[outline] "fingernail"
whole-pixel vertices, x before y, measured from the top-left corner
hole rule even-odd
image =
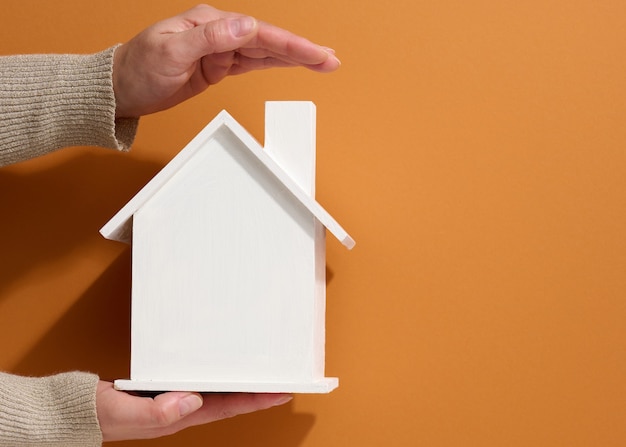
[[[279,406],[285,404],[293,399],[293,396],[289,395],[283,395],[276,399],[274,406]]]
[[[229,25],[231,33],[236,37],[242,37],[247,35],[251,33],[254,29],[256,25],[256,20],[252,17],[244,16],[230,21]]]
[[[329,57],[335,60],[338,64],[339,65],[341,65],[341,61],[339,59],[336,55],[336,53],[334,49],[327,47],[322,47],[324,51],[328,54]]]
[[[197,410],[202,406],[203,402],[202,398],[194,393],[183,398],[179,402],[179,412],[181,417],[184,417],[193,412]]]

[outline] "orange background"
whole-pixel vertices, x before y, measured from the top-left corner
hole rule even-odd
[[[74,148],[0,170],[2,256],[0,260],[0,368],[22,374],[42,374],[71,369],[90,369],[109,379],[128,376],[129,248],[101,238],[97,230],[223,107],[262,141],[264,100],[313,100],[318,109],[318,199],[354,236],[358,244],[351,253],[329,238],[327,374],[340,377],[340,388],[329,395],[299,395],[286,406],[193,429],[166,439],[139,442],[131,445],[328,446],[626,446],[626,34],[626,3],[620,0],[436,1],[379,2],[314,0],[214,1],[216,7],[249,13],[335,48],[344,65],[335,74],[319,75],[301,69],[268,71],[229,79],[198,98],[169,111],[143,118],[134,149],[129,155],[95,148]],[[183,0],[56,0],[4,0],[0,22],[0,52],[94,52],[128,39],[149,24],[194,5]]]

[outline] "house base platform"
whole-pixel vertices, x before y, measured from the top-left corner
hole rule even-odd
[[[148,381],[126,380],[115,380],[114,385],[115,389],[122,391],[137,391],[158,392],[177,391],[200,392],[237,392],[260,393],[304,393],[321,394],[328,393],[338,387],[338,378],[325,378],[319,381],[302,383],[288,382],[211,382],[189,381]]]

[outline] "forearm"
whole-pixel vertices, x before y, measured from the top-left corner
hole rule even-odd
[[[45,154],[64,147],[75,146],[97,146],[125,150],[129,148],[134,138],[137,124],[137,119],[116,120],[112,76],[114,47],[102,52],[90,55],[24,55],[0,57],[0,166],[17,162]]]
[[[0,373],[0,446],[30,446],[67,447],[71,446],[92,447],[101,447],[102,437],[97,418],[95,399],[98,377],[91,374],[73,372],[42,378],[29,378]]]

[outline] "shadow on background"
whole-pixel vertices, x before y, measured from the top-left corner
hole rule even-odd
[[[57,373],[62,371],[79,370],[95,372],[104,380],[113,380],[117,378],[127,378],[130,359],[130,287],[131,283],[130,254],[127,250],[116,259],[101,276],[22,360],[12,372],[17,374],[39,376]],[[200,427],[196,427],[169,437],[155,440],[115,443],[119,447],[140,445],[163,446],[196,445],[200,431],[202,437],[217,445],[248,446],[300,445],[315,423],[315,415],[295,413],[291,404],[248,415],[244,415]]]
[[[104,381],[127,376],[130,358],[130,298],[131,276],[130,253],[127,249],[106,270],[47,333],[32,350],[28,352],[12,372],[23,375],[41,376],[66,371],[79,370],[97,373]]]
[[[70,155],[60,154],[60,162],[51,166],[50,160],[57,161],[57,154],[20,164],[0,169],[0,201],[4,210],[0,222],[0,244],[3,254],[0,258],[0,300],[3,291],[14,281],[36,267],[68,255],[91,238],[99,238],[98,230],[105,223],[161,168],[155,163],[135,160],[130,156],[100,149],[101,153],[86,152],[81,149],[67,149]]]
[[[0,222],[1,241],[5,255],[0,257],[0,300],[10,283],[38,266],[47,264],[66,256],[99,236],[98,229],[159,170],[159,166],[116,154],[94,154],[87,152],[72,156],[54,166],[31,170],[26,175],[19,169],[0,169],[0,196],[7,211]],[[131,258],[129,249],[125,249],[107,266],[102,266],[102,273],[65,313],[10,372],[23,375],[40,376],[66,371],[79,370],[95,372],[105,381],[128,377],[130,360],[130,320]],[[198,445],[198,437],[216,445],[242,446],[300,445],[315,423],[315,415],[295,413],[291,404],[187,430],[170,437],[154,440],[115,443],[119,447],[140,445],[161,446]]]
[[[0,222],[0,301],[3,297],[3,291],[13,282],[32,269],[69,255],[88,240],[101,239],[98,230],[162,168],[159,164],[134,159],[127,155],[105,151],[101,153],[81,152],[53,166],[37,169],[37,159],[19,165],[17,170],[12,166],[0,168],[0,202],[4,210]],[[332,280],[333,272],[327,268],[327,283]],[[25,170],[20,167],[29,164],[36,169]]]

